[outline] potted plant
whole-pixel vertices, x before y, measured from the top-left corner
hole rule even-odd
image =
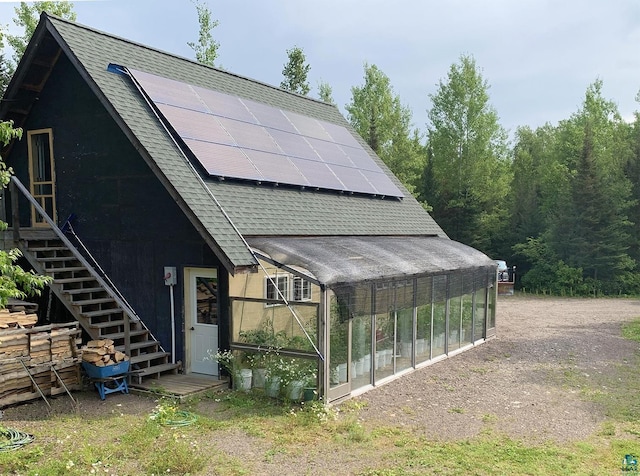
[[[220,351],[219,349],[214,355],[209,354],[211,359],[217,361],[220,366],[231,376],[232,382],[235,389],[246,391],[250,390],[252,379],[252,373],[250,369],[244,368],[240,365],[239,361],[235,354],[230,350]]]

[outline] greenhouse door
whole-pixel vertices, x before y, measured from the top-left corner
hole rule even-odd
[[[218,295],[217,270],[202,268],[185,268],[185,322],[187,330],[187,350],[190,361],[190,372],[218,376],[218,363],[208,357],[218,351]]]

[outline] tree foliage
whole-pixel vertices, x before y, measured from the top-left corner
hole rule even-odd
[[[522,283],[534,290],[550,290],[550,279],[566,293],[587,294],[637,293],[640,289],[636,265],[637,257],[633,255],[634,229],[630,216],[639,217],[634,211],[638,182],[634,128],[622,120],[615,104],[602,96],[602,80],[588,86],[581,109],[555,127],[547,125],[534,131],[523,129],[518,130],[513,163],[514,179],[510,196],[512,232],[510,238],[517,258],[524,262]],[[541,256],[530,243],[537,243],[549,252]]]
[[[303,95],[308,95],[310,88],[308,81],[308,74],[310,70],[310,66],[307,62],[303,49],[295,45],[293,48],[287,50],[288,61],[285,64],[282,72],[284,79],[280,84],[280,88]]]
[[[495,242],[501,235],[500,227],[508,215],[504,204],[510,180],[506,132],[499,123],[497,112],[489,103],[488,84],[481,74],[473,58],[469,56],[462,56],[459,62],[451,66],[446,81],[440,81],[436,93],[429,95],[433,105],[428,111],[428,139],[430,154],[429,177],[425,177],[425,182],[436,184],[434,188],[421,190],[425,200],[432,205],[434,218],[452,239],[463,242],[489,253],[496,249]]]
[[[51,283],[51,278],[37,275],[33,272],[25,271],[23,268],[16,264],[21,256],[20,250],[15,249],[7,251],[0,250],[0,308],[4,308],[10,298],[22,299],[30,295],[38,295],[47,283]],[[0,148],[5,147],[12,139],[20,139],[22,135],[22,130],[14,128],[12,122],[8,121],[0,121]],[[6,167],[5,161],[0,161],[0,186],[5,187],[9,182],[12,171]],[[4,231],[7,227],[6,223],[0,221],[0,229]]]
[[[319,99],[326,103],[331,104],[335,104],[333,97],[333,91],[331,86],[327,82],[321,81],[318,85],[318,91]]]
[[[415,192],[426,163],[426,153],[420,133],[412,127],[412,115],[410,109],[402,104],[399,96],[394,92],[389,79],[377,66],[364,63],[364,85],[351,87],[352,97],[351,102],[345,106],[348,113],[349,122],[370,147],[389,167],[411,192]]]
[[[194,4],[197,11],[199,26],[199,33],[198,42],[188,42],[188,46],[194,50],[196,59],[199,63],[214,67],[218,54],[219,43],[214,40],[212,32],[214,28],[218,26],[219,22],[213,18],[212,13],[208,6],[198,1]]]
[[[2,97],[5,91],[8,86],[11,76],[11,68],[9,62],[5,58],[4,54],[0,53],[0,97]]]
[[[18,35],[6,34],[7,43],[14,49],[13,59],[16,65],[23,56],[27,45],[37,26],[41,13],[44,12],[72,21],[76,21],[76,14],[73,10],[73,3],[65,0],[63,1],[37,1],[32,3],[22,2],[14,9],[16,15],[13,20],[14,24],[23,29],[23,33]]]

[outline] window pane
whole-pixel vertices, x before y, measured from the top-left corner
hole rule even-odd
[[[35,181],[51,181],[51,153],[49,145],[49,133],[42,133],[40,134],[35,134],[31,136],[32,154],[33,158],[34,178]]]
[[[196,282],[197,286],[196,290],[197,296],[197,320],[198,324],[206,324],[217,325],[218,321],[217,296],[217,278],[209,278],[197,277]]]
[[[330,347],[329,351],[330,357],[330,388],[347,382],[350,371],[348,367],[348,327],[349,323],[348,310],[348,306],[344,306],[335,295],[331,296],[330,315]]]
[[[298,301],[304,301],[311,300],[311,284],[310,282],[299,277],[293,277],[293,300]]]
[[[355,316],[352,321],[352,377],[353,379],[351,388],[353,389],[362,387],[371,383],[371,364],[372,360],[371,355],[371,316],[363,316]]]

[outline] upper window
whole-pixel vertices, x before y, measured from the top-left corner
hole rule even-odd
[[[311,288],[311,282],[300,277],[287,275],[278,275],[265,278],[265,299],[282,301],[284,296],[284,300],[301,301],[310,301],[312,297]],[[274,304],[266,304],[269,305],[276,305]]]
[[[293,277],[293,301],[311,301],[311,282],[300,277]]]
[[[278,275],[280,276],[269,277],[265,278],[265,295],[266,299],[275,300],[282,300],[283,296],[287,301],[289,298],[289,275]]]
[[[32,195],[46,213],[54,222],[56,221],[55,198],[55,180],[53,150],[53,138],[52,129],[27,131],[27,139],[29,162],[30,186]],[[34,226],[47,226],[46,221],[36,209],[32,206],[32,222]]]

